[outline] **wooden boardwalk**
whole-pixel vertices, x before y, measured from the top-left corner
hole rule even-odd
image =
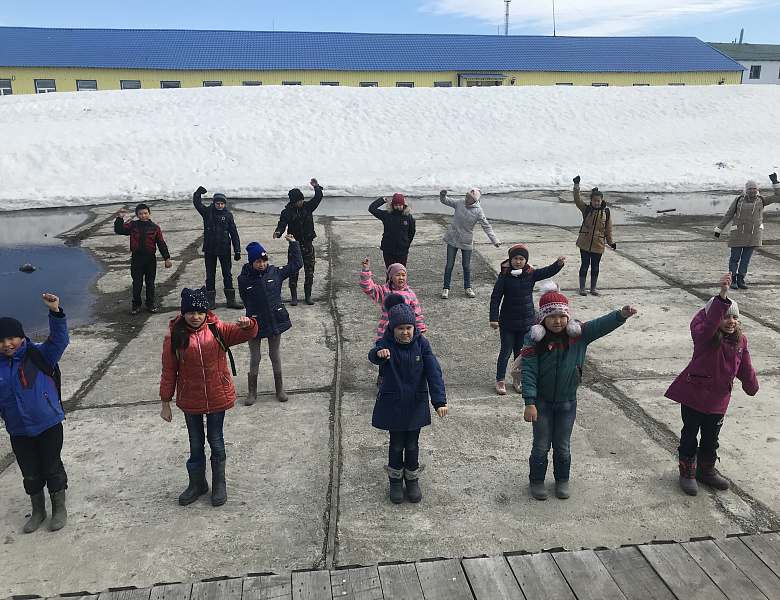
[[[160,584],[153,587],[109,590],[96,595],[70,594],[66,597],[100,600],[393,600],[774,600],[780,600],[780,534],[773,532],[729,537],[725,540],[705,539],[682,543],[668,542],[607,549],[508,554],[496,557],[424,560],[413,563],[381,564],[377,566],[343,568],[332,571],[301,571],[283,575],[261,574],[191,583]]]

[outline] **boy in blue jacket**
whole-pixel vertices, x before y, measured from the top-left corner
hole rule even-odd
[[[431,350],[429,342],[416,330],[414,313],[401,294],[388,294],[384,302],[388,315],[388,325],[384,334],[369,353],[368,358],[373,364],[382,365],[384,377],[376,398],[372,421],[373,427],[390,431],[389,456],[387,470],[390,483],[390,498],[393,503],[404,502],[404,481],[406,485],[406,498],[413,503],[421,502],[422,496],[418,481],[419,467],[419,436],[421,428],[431,424],[431,417],[427,402],[430,393],[430,400],[439,417],[443,418],[448,412],[446,394],[440,365]]]
[[[59,306],[59,298],[52,294],[43,294],[43,301],[49,310],[50,335],[43,344],[34,344],[25,336],[21,323],[10,317],[0,317],[0,415],[5,423],[16,459],[22,473],[25,491],[31,497],[32,513],[24,528],[25,534],[35,531],[47,517],[43,487],[48,487],[52,505],[52,517],[49,528],[53,531],[63,528],[67,520],[66,502],[67,476],[60,456],[63,442],[63,427],[61,423],[65,418],[55,380],[41,371],[31,355],[35,350],[48,365],[53,366],[59,361],[69,342],[69,338],[65,314]]]

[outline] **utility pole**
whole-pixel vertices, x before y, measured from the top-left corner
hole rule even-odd
[[[553,22],[554,30],[553,34],[555,38],[556,35],[556,30],[555,15],[554,0],[552,0],[552,10]]]
[[[505,28],[504,35],[508,37],[509,29],[509,15],[510,13],[509,4],[512,0],[504,0],[505,4]]]

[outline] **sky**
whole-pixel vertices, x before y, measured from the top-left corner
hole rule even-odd
[[[99,28],[260,30],[402,33],[444,33],[489,35],[504,34],[504,0],[225,0],[111,0],[0,0],[0,26]],[[510,34],[523,35],[562,35],[593,36],[693,36],[707,42],[731,42],[738,39],[743,27],[745,43],[780,44],[777,25],[780,20],[780,0],[564,0],[510,0]]]

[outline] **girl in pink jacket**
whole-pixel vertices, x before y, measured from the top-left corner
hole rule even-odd
[[[679,454],[680,486],[685,493],[693,496],[698,493],[697,479],[703,483],[722,490],[728,489],[729,483],[715,468],[719,434],[729,402],[735,377],[741,381],[743,389],[749,396],[755,396],[759,387],[747,347],[747,342],[738,325],[739,311],[736,303],[726,297],[733,277],[730,272],[720,279],[720,290],[693,319],[690,326],[694,345],[693,359],[666,391],[665,396],[680,403],[683,426],[678,450]],[[697,437],[701,429],[701,441],[697,444]]]

